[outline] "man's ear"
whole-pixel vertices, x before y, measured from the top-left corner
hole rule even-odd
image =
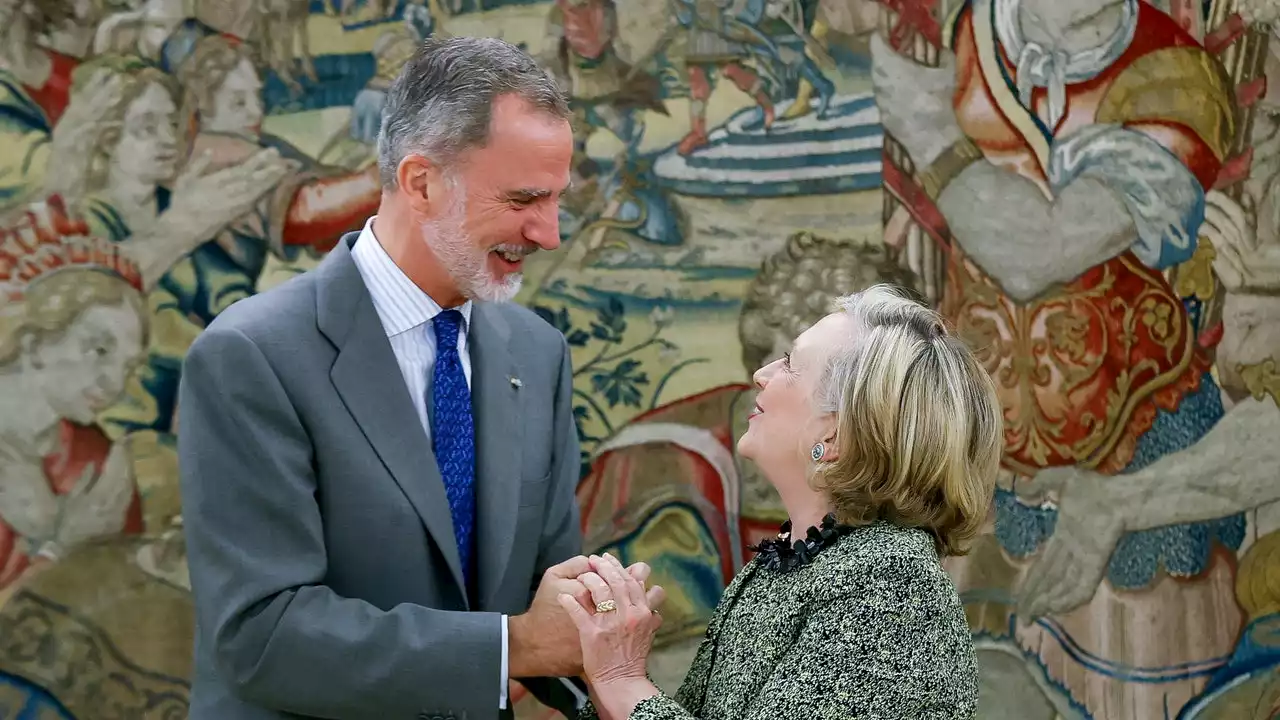
[[[433,208],[438,207],[441,202],[445,201],[443,177],[438,166],[423,156],[415,154],[408,154],[400,161],[396,172],[398,191],[404,200],[416,215],[429,216],[433,214]]]

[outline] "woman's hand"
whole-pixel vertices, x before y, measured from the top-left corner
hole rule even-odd
[[[562,594],[557,598],[577,627],[582,647],[584,671],[589,682],[594,685],[646,677],[646,663],[656,631],[661,624],[661,616],[654,610],[666,596],[661,587],[654,586],[648,590],[612,556],[606,553],[602,556],[590,556],[589,561],[594,572],[585,573],[578,578],[589,591],[597,612],[591,614],[572,595]]]

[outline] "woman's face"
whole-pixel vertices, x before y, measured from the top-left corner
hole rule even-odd
[[[143,357],[143,325],[137,309],[128,301],[115,305],[95,305],[82,312],[61,335],[40,339],[30,347],[26,372],[33,375],[49,406],[59,417],[82,424],[92,424],[99,414],[119,398],[130,373]]]
[[[784,477],[806,478],[812,445],[829,436],[835,420],[830,414],[814,412],[813,397],[831,353],[851,336],[851,322],[845,314],[833,314],[825,317],[796,338],[789,351],[756,372],[752,379],[759,389],[754,408],[751,412],[747,431],[738,442],[739,453],[754,461],[775,484]]]
[[[169,93],[162,86],[152,83],[130,105],[125,115],[120,139],[113,156],[113,161],[126,175],[144,183],[158,184],[174,176],[179,158],[178,147],[177,107]]]
[[[201,121],[202,130],[243,136],[256,139],[260,133],[264,111],[262,99],[262,83],[252,62],[245,58],[230,72],[215,94],[211,111]]]

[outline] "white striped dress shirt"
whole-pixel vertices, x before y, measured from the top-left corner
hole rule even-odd
[[[352,257],[366,285],[428,439],[431,433],[426,396],[436,357],[436,341],[432,319],[443,310],[440,305],[411,281],[387,254],[373,233],[374,216],[367,221],[352,251]],[[473,305],[469,300],[458,309],[464,318],[458,337],[458,350],[468,386],[472,384],[472,372],[467,340]],[[508,695],[508,617],[502,614],[502,647],[499,696],[499,707],[505,709]]]

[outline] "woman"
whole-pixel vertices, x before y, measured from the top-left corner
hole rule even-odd
[[[567,596],[559,598],[580,629],[584,664],[593,699],[583,716],[638,720],[761,720],[777,718],[973,718],[977,707],[977,668],[961,602],[939,558],[962,553],[987,516],[1000,451],[1001,421],[993,383],[966,346],[947,332],[936,314],[883,285],[837,300],[835,311],[798,336],[789,353],[756,372],[757,401],[739,448],[775,485],[790,518],[778,538],[756,545],[757,555],[728,587],[676,699],[662,695],[645,677],[645,662],[660,619],[651,610],[642,585],[628,578],[611,556],[592,557],[594,571],[580,578],[597,606],[593,615]],[[808,528],[802,541],[791,542],[792,527]]]
[[[726,585],[751,557],[750,544],[772,533],[788,517],[775,490],[754,463],[744,461],[734,446],[748,426],[748,410],[754,406],[755,388],[746,381],[757,369],[783,356],[799,333],[825,316],[836,298],[888,282],[903,287],[915,287],[915,275],[898,267],[881,244],[869,244],[802,231],[790,235],[782,248],[766,257],[745,293],[737,323],[744,382],[734,382],[670,401],[635,417],[593,449],[590,473],[578,485],[585,547],[598,554],[606,550],[625,562],[643,560],[657,569],[654,578],[668,593],[662,609],[664,621],[656,638],[650,668],[660,686],[680,680]],[[691,540],[670,543],[678,535]],[[663,672],[668,665],[679,677]]]

